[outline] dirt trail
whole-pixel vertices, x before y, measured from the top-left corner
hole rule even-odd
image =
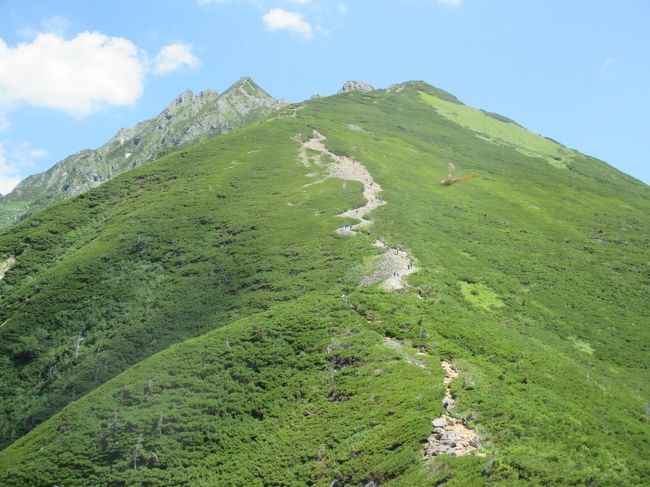
[[[363,193],[367,201],[364,206],[346,211],[338,216],[356,219],[358,223],[337,228],[337,233],[345,235],[353,235],[374,222],[365,216],[376,208],[388,203],[378,197],[382,190],[361,162],[349,156],[339,156],[328,150],[324,144],[326,137],[314,129],[312,138],[302,143],[301,160],[309,168],[310,160],[305,149],[309,149],[330,157],[334,161],[329,165],[327,177],[305,186],[319,183],[330,177],[361,182],[364,188]],[[440,454],[463,455],[474,453],[481,457],[479,436],[465,426],[462,420],[456,417],[452,410],[455,401],[451,393],[451,382],[458,377],[458,372],[451,363],[444,361],[441,364],[445,371],[445,397],[443,401],[448,404],[442,416],[433,420],[433,432],[422,449],[425,460]],[[417,270],[411,256],[404,249],[388,247],[383,240],[377,239],[372,246],[385,249],[385,253],[373,272],[360,280],[360,285],[370,285],[381,282],[381,288],[390,291],[404,287],[403,278]],[[389,337],[384,337],[384,343],[387,347],[397,350],[402,358],[408,363],[427,370],[427,366],[424,362],[413,357],[406,351],[401,343]],[[324,166],[321,158],[310,161],[319,166]],[[422,352],[415,355],[427,355]]]
[[[363,184],[363,193],[367,203],[362,207],[350,209],[338,216],[359,220],[356,224],[347,224],[337,229],[337,233],[344,235],[353,235],[374,222],[365,216],[376,208],[387,203],[378,196],[382,190],[381,186],[374,181],[371,175],[361,162],[349,156],[340,156],[333,153],[324,146],[325,136],[314,129],[312,138],[302,144],[303,150],[301,156],[303,163],[307,163],[309,159],[305,150],[309,149],[332,158],[333,162],[329,165],[327,178],[335,178],[352,181],[357,181]],[[360,285],[370,285],[381,282],[382,289],[393,291],[404,287],[403,278],[416,270],[413,260],[406,251],[398,248],[393,249],[386,246],[380,239],[373,245],[387,249],[375,271],[361,280]],[[317,184],[324,180],[320,180],[308,185]],[[321,165],[319,161],[315,164]]]
[[[1,262],[0,263],[0,280],[4,278],[5,274],[9,271],[14,264],[16,260],[13,256],[9,256],[5,261]]]
[[[334,161],[329,167],[329,173],[328,177],[332,177],[340,179],[361,182],[364,187],[363,193],[367,201],[366,205],[359,208],[355,208],[343,213],[338,216],[347,217],[359,220],[359,223],[339,228],[336,232],[347,234],[355,234],[357,230],[372,224],[371,220],[365,218],[365,215],[378,207],[387,204],[377,196],[382,191],[381,186],[374,182],[373,178],[360,161],[348,156],[339,156],[329,151],[324,145],[325,137],[317,131],[314,131],[312,138],[306,142],[303,143],[303,147],[314,150],[322,154],[330,156]]]
[[[389,291],[399,289],[403,287],[402,279],[406,276],[416,271],[416,268],[412,259],[407,252],[396,248],[388,248],[382,241],[378,240],[373,244],[376,247],[387,249],[375,271],[361,280],[360,285],[371,285],[377,282],[382,282],[381,287]]]
[[[449,454],[457,456],[475,453],[480,456],[485,456],[480,451],[480,441],[476,432],[467,428],[461,419],[460,420],[452,410],[455,401],[451,393],[451,382],[458,377],[458,372],[452,364],[446,361],[442,361],[441,365],[445,371],[444,386],[445,384],[445,397],[443,401],[447,403],[447,407],[443,415],[433,420],[433,432],[424,446],[423,451],[423,457],[427,459],[442,454]]]

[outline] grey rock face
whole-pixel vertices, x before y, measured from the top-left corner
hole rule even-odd
[[[184,144],[196,142],[210,136],[230,131],[262,119],[288,103],[272,98],[249,78],[245,76],[221,94],[211,90],[206,90],[196,95],[190,90],[185,91],[174,100],[155,118],[143,121],[134,127],[121,129],[107,143],[95,150],[83,150],[64,159],[45,172],[31,176],[22,181],[12,192],[0,198],[0,228],[21,220],[32,212],[53,202],[75,196],[101,184],[124,172],[154,159],[164,150]]]
[[[350,80],[346,81],[338,93],[346,93],[354,91],[363,92],[369,92],[375,89],[369,84],[365,82],[361,81]]]
[[[442,418],[435,418],[432,423],[435,429],[436,428],[441,428],[445,426],[446,425],[446,421]]]

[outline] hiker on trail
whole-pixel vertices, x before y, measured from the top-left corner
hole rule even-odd
[[[448,412],[449,404],[449,403],[447,399],[445,399],[444,404],[444,409],[447,413]]]

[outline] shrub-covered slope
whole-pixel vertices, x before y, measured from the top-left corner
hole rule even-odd
[[[529,484],[644,485],[649,481],[648,368],[648,222],[649,188],[605,164],[523,131],[508,119],[465,107],[450,95],[421,83],[408,83],[385,90],[322,98],[289,108],[265,122],[175,152],[74,199],[37,214],[0,236],[1,255],[17,259],[1,282],[3,435],[6,443],[34,428],[0,453],[0,481],[8,485],[366,485],[434,485]],[[326,136],[327,149],[359,159],[381,187],[386,204],[372,211],[370,234],[338,235],[339,212],[364,205],[360,184],[332,178],[319,182],[327,168],[302,165],[300,145],[315,129]],[[454,409],[481,438],[481,455],[441,456],[423,460],[421,446],[432,432],[431,420],[442,414],[442,358],[453,362],[461,374],[451,385],[456,401]],[[376,237],[410,252],[418,270],[397,293],[356,285],[384,250],[371,246]],[[463,174],[477,172],[480,177],[443,188],[449,161]]]

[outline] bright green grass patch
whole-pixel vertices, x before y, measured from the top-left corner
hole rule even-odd
[[[576,349],[589,355],[593,355],[594,351],[590,344],[574,336],[569,336],[568,338]]]
[[[483,283],[470,283],[465,281],[461,281],[460,284],[462,295],[467,301],[486,310],[503,307],[504,303],[499,298],[495,292]]]
[[[556,143],[533,133],[514,123],[498,119],[472,107],[449,102],[420,90],[420,97],[428,104],[436,109],[439,114],[459,125],[475,132],[482,138],[492,143],[511,146],[519,152],[527,156],[543,158],[552,165],[558,168],[565,168],[571,160],[572,152]]]

